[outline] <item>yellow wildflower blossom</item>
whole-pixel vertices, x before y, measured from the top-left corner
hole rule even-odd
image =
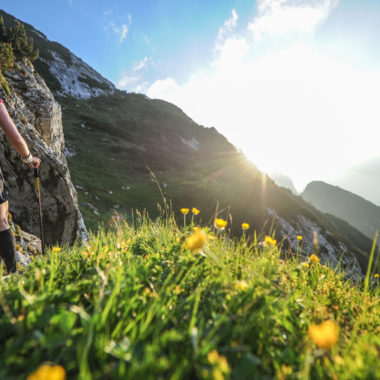
[[[220,230],[224,230],[228,222],[220,218],[215,218],[214,224],[216,228]]]
[[[242,280],[243,281],[236,281],[234,284],[234,288],[239,291],[245,291],[248,287],[248,285],[246,281]]]
[[[52,249],[53,254],[54,253],[58,253],[62,251],[62,248],[58,246],[54,246]]]
[[[66,378],[66,374],[65,370],[62,366],[56,365],[57,366],[46,365],[42,365],[39,369],[31,374],[27,377],[27,380],[65,380]]]
[[[300,264],[302,265],[302,266],[306,268],[309,268],[310,266],[308,263],[304,262]]]
[[[309,336],[317,346],[324,349],[328,349],[332,347],[336,344],[338,340],[339,330],[338,325],[334,322],[330,320],[328,320],[319,325],[313,324],[309,326]]]
[[[296,235],[298,236],[296,237],[298,241],[300,241],[304,238],[300,235]]]
[[[200,210],[194,207],[192,209],[192,214],[194,215],[198,215],[200,212]]]
[[[181,208],[180,210],[183,215],[187,215],[189,212],[189,208]]]
[[[250,227],[251,226],[247,223],[242,223],[242,229],[244,230],[248,230]]]
[[[177,285],[176,285],[173,290],[176,295],[177,295],[181,294],[184,290],[184,289]]]
[[[380,274],[378,273],[374,274],[375,279],[376,278],[379,278],[380,276]]]
[[[309,258],[309,261],[312,263],[319,263],[320,261],[320,260],[316,254],[315,256],[314,252]]]
[[[88,251],[82,251],[81,253],[83,257],[87,257],[90,256],[90,252]]]
[[[284,376],[290,376],[292,374],[293,370],[291,366],[288,366],[284,364],[281,367],[281,374]]]
[[[219,354],[217,350],[214,349],[207,354],[207,358],[210,363],[211,364],[216,366],[224,373],[228,373],[230,369],[226,358],[225,357],[225,356]]]
[[[276,239],[274,239],[269,236],[265,236],[265,239],[264,240],[267,245],[272,246],[272,247],[276,245],[277,243]]]
[[[195,226],[194,231],[194,232],[191,236],[187,237],[183,245],[185,249],[190,249],[194,251],[194,253],[198,253],[202,247],[203,247],[207,240],[207,236],[205,232],[201,229]]]

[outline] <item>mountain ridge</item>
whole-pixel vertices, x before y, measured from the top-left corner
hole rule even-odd
[[[48,40],[47,36],[36,29],[31,25],[20,20],[0,9],[0,16],[3,16],[4,22],[7,27],[13,26],[17,21],[22,22],[28,35],[32,37],[34,41],[34,46],[39,49],[40,54],[38,59],[34,64],[37,70],[44,78],[50,89],[57,95],[70,95],[77,98],[83,99],[87,99],[93,96],[105,95],[114,93],[116,89],[114,85],[81,59],[74,54],[60,43]]]
[[[315,207],[324,212],[327,212],[343,219],[372,239],[374,238],[375,234],[380,228],[380,207],[358,195],[347,190],[343,189],[338,186],[331,185],[322,181],[313,181],[307,185],[301,196],[307,201],[312,203]]]

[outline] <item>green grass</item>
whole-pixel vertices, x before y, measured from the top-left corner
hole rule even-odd
[[[62,365],[70,379],[270,379],[374,379],[380,372],[379,290],[377,280],[370,279],[364,293],[364,284],[356,284],[344,279],[344,273],[316,264],[305,267],[296,256],[283,261],[278,247],[263,247],[260,243],[264,237],[232,240],[222,234],[215,240],[210,240],[203,249],[203,255],[182,248],[184,239],[191,234],[191,227],[180,228],[171,217],[152,220],[138,214],[134,216],[134,225],[121,223],[108,232],[101,231],[92,236],[88,246],[67,248],[58,253],[49,252],[47,256],[36,259],[21,275],[14,275],[0,282],[0,379],[22,379],[46,362]],[[324,351],[316,347],[308,335],[308,326],[329,319],[336,321],[340,329],[338,343],[330,350]]]

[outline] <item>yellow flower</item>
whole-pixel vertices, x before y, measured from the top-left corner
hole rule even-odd
[[[196,253],[200,252],[199,251],[207,241],[207,236],[205,232],[201,229],[197,227],[194,228],[194,233],[185,239],[184,245],[183,245],[185,249],[190,249],[194,251]]]
[[[296,237],[298,241],[300,241],[304,238],[300,235],[296,235],[298,236]]]
[[[189,212],[189,208],[181,208],[181,210],[180,210],[183,215],[187,215]]]
[[[83,257],[87,257],[90,256],[90,252],[88,251],[82,251],[81,253]]]
[[[309,258],[309,261],[312,263],[319,263],[320,261],[320,260],[316,254],[315,256],[314,252]]]
[[[177,285],[176,285],[173,290],[176,295],[177,295],[181,294],[184,290],[184,289]]]
[[[234,288],[237,290],[241,291],[245,291],[248,287],[248,286],[247,282],[243,280],[244,281],[236,281],[234,284]]]
[[[300,264],[302,265],[302,266],[306,268],[309,268],[310,265],[307,263],[304,262]]]
[[[265,236],[265,243],[270,246],[272,246],[272,247],[276,245],[277,242],[276,239],[274,239],[269,236]]]
[[[207,358],[210,364],[211,364],[217,367],[221,372],[225,373],[229,373],[230,370],[229,365],[225,356],[219,354],[217,350],[214,349],[207,354]]]
[[[313,324],[309,326],[309,336],[317,346],[324,349],[328,349],[332,347],[336,344],[338,340],[339,330],[338,325],[334,322],[330,320],[328,320],[319,325]]]
[[[248,230],[250,227],[251,226],[247,223],[242,223],[242,229],[244,230]]]
[[[376,278],[379,278],[380,276],[380,274],[378,273],[374,274],[375,279]]]
[[[214,224],[216,228],[220,230],[224,230],[224,229],[226,226],[228,222],[224,220],[219,218],[215,218]]]
[[[57,253],[61,252],[62,248],[58,246],[54,246],[52,249],[53,254],[54,253]]]
[[[200,212],[200,210],[194,207],[192,209],[192,214],[194,215],[198,215]]]
[[[292,374],[293,370],[291,366],[288,366],[284,364],[281,367],[281,371],[282,375],[288,376]]]
[[[62,366],[56,365],[57,366],[46,365],[42,365],[39,369],[31,374],[27,377],[27,380],[64,380],[66,379],[66,375],[65,370]]]

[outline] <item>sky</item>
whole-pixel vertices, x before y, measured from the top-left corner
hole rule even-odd
[[[280,172],[291,177],[298,191],[312,180],[324,180],[331,183],[345,170],[380,155],[380,0],[181,0],[103,0],[20,0],[6,1],[0,0],[0,8],[42,31],[51,40],[58,41],[123,90],[144,93],[150,97],[164,99],[177,105],[196,122],[207,127],[213,126],[260,168],[267,173]]]

